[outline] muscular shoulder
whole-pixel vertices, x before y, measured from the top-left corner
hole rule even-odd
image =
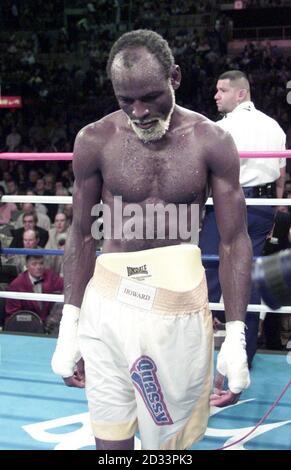
[[[200,121],[197,127],[198,132],[202,139],[204,152],[206,162],[210,169],[218,173],[224,173],[230,168],[239,166],[239,157],[237,149],[233,139],[229,132],[228,132],[212,121],[208,119]]]
[[[199,134],[202,138],[214,140],[220,139],[224,134],[225,136],[225,132],[221,132],[221,128],[214,122],[204,116],[201,115],[197,113],[195,113],[197,116],[195,122],[196,132],[199,132]]]
[[[209,138],[212,140],[216,140],[219,136],[219,130],[217,125],[212,121],[205,116],[199,113],[181,107],[177,107],[178,115],[183,126],[185,126],[194,133],[195,138],[199,138],[201,142],[201,140],[205,140],[205,144]]]
[[[207,139],[210,138],[215,140],[221,138],[223,133],[217,124],[205,116],[201,114],[184,108],[178,107],[178,111],[181,115],[184,122],[194,130],[196,135],[203,139]]]
[[[232,138],[228,132],[217,124],[206,117],[202,116],[203,119],[198,119],[195,124],[196,135],[201,138],[205,149],[209,154],[213,152],[219,151],[226,150],[229,145],[232,146],[233,142]]]
[[[200,153],[203,157],[207,166],[216,173],[223,172],[235,163],[235,165],[239,165],[239,156],[234,141],[230,134],[208,118],[198,113],[187,110],[182,108],[183,117],[192,131],[193,137],[193,144],[195,148],[200,149]]]
[[[176,114],[178,117],[179,122],[182,122],[183,124],[187,124],[188,126],[195,127],[199,126],[204,123],[208,122],[213,124],[215,124],[211,121],[205,116],[201,114],[188,109],[177,105],[176,108]]]
[[[112,137],[118,126],[119,112],[115,112],[105,117],[98,121],[89,124],[80,130],[75,140],[73,156],[73,162],[74,172],[81,176],[82,174],[91,173],[99,170],[101,163],[104,148],[106,144]]]

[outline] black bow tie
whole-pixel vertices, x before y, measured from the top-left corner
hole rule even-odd
[[[34,281],[33,284],[36,285],[43,282],[45,280],[42,278],[39,279]]]

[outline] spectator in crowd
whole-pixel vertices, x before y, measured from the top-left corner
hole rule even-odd
[[[4,187],[0,185],[0,225],[8,224],[10,223],[12,218],[12,214],[17,211],[17,206],[13,203],[7,203],[1,202],[1,198],[5,195],[5,191]]]
[[[49,238],[47,243],[46,246],[47,249],[57,249],[59,245],[60,235],[63,235],[68,233],[69,224],[68,223],[67,218],[65,213],[59,212],[58,212],[55,217],[54,223],[54,227],[49,230]]]
[[[10,152],[15,152],[18,148],[20,144],[22,139],[21,136],[15,127],[13,126],[11,130],[10,134],[7,135],[6,142],[7,151]]]
[[[31,206],[34,206],[34,209],[38,215],[40,214],[49,215],[48,212],[47,206],[41,203],[35,203]],[[47,229],[46,227],[50,228],[51,224],[51,221],[49,217],[49,223],[47,218],[45,218],[40,226],[43,228]],[[30,195],[35,196],[36,194],[34,190],[30,189],[29,188],[26,192],[26,195]],[[53,204],[48,204],[49,207],[49,205],[53,206]]]
[[[40,248],[38,244],[39,244],[39,239],[38,230],[29,229],[23,232],[23,248],[29,249],[33,249]],[[18,273],[20,273],[26,270],[26,255],[16,254],[18,255],[11,255],[6,257],[6,264],[14,264],[17,268]]]
[[[46,194],[50,195],[54,195],[55,193],[55,176],[51,173],[46,173],[44,176],[44,183]]]
[[[50,229],[49,234],[49,238],[47,243],[45,247],[47,249],[64,249],[68,233],[69,226],[68,223],[67,218],[65,213],[58,212],[55,217],[54,228]],[[47,261],[50,268],[54,270],[57,274],[63,275],[63,256],[49,256]]]
[[[29,229],[37,230],[39,237],[39,243],[40,247],[44,247],[48,240],[48,231],[42,228],[37,225],[38,219],[37,215],[36,215],[35,211],[31,211],[23,214],[23,227],[15,230],[14,229],[13,238],[11,242],[10,247],[23,248],[23,232]]]
[[[10,180],[6,182],[6,189],[7,195],[17,195],[18,193],[18,186],[17,182],[13,179],[10,179]]]
[[[37,210],[35,204],[31,203],[24,203],[20,206],[22,206],[22,212],[18,217],[15,223],[15,228],[17,229],[23,227],[24,224],[23,219],[24,215],[33,213],[36,214],[38,221],[37,219],[38,226],[47,231],[51,228],[51,222],[48,216],[42,212],[38,211]]]
[[[48,294],[59,293],[63,292],[63,279],[51,270],[45,268],[43,256],[29,255],[26,258],[26,262],[27,270],[21,274],[8,285],[7,291],[44,293]],[[14,299],[7,299],[5,305],[6,319],[14,313],[20,310],[29,310],[35,312],[41,319],[45,321],[53,306],[53,302]]]

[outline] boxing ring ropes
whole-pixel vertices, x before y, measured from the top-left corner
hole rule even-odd
[[[72,161],[73,153],[0,153],[0,160],[35,161]],[[72,196],[52,196],[20,195],[10,196],[9,195],[1,197],[1,202],[8,203],[26,203],[65,204],[72,204]],[[64,296],[59,294],[53,294],[13,292],[0,291],[0,298],[8,298],[26,300],[56,302],[64,303]],[[267,418],[278,404],[285,393],[291,384],[291,380],[289,380],[271,406],[258,422],[247,434],[216,450],[222,450],[239,443],[246,439],[250,434],[254,433]],[[16,248],[1,248],[0,254],[10,254],[26,255],[35,254],[39,255],[62,256],[65,250],[32,249]],[[291,150],[280,151],[239,152],[240,158],[291,158]],[[246,205],[254,205],[291,206],[291,199],[277,198],[246,198]],[[285,306],[275,311],[263,304],[257,305],[249,304],[247,310],[253,312],[265,312],[286,313],[291,314],[291,306]],[[206,255],[201,257],[203,261],[210,264],[219,262],[219,257],[215,255]],[[224,303],[211,303],[210,301],[209,306],[211,310],[224,310]],[[214,205],[211,197],[206,202],[207,205]],[[101,251],[95,251],[98,257]]]
[[[73,157],[73,153],[0,153],[0,160],[33,161],[71,161]],[[8,203],[32,203],[55,204],[72,204],[72,196],[47,196],[25,195],[6,195],[1,197],[1,202]],[[0,297],[24,300],[55,302],[64,303],[64,296],[60,294],[28,293],[8,291],[10,292],[0,291]],[[35,249],[15,248],[1,248],[0,254],[15,255],[29,255],[38,254],[36,255],[63,256],[64,250]],[[291,158],[291,150],[284,150],[280,151],[239,151],[240,158]],[[291,199],[277,198],[246,198],[246,205],[254,205],[291,206]],[[263,304],[249,304],[247,311],[256,312],[270,312],[291,314],[291,306],[285,306],[275,311]],[[216,255],[204,255],[201,260],[208,263],[217,263],[220,258]],[[211,310],[224,310],[224,303],[214,303],[210,302],[209,306]],[[208,198],[206,204],[213,205],[212,198]],[[101,251],[95,251],[98,257]]]

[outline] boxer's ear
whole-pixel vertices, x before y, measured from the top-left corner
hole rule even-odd
[[[177,65],[173,65],[171,69],[171,74],[170,78],[172,86],[173,86],[174,90],[176,90],[179,88],[181,81],[181,71],[179,66]]]

